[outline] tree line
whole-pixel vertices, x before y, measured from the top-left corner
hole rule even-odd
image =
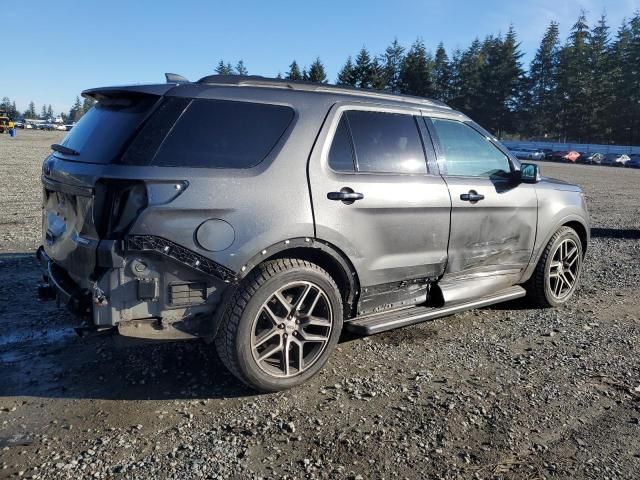
[[[640,143],[640,11],[612,32],[603,14],[594,25],[589,25],[586,14],[582,11],[566,38],[561,40],[557,21],[548,25],[532,60],[525,70],[523,54],[515,29],[511,27],[505,34],[491,35],[475,40],[466,48],[447,51],[441,42],[432,53],[420,38],[407,48],[395,40],[381,54],[373,54],[364,47],[355,56],[348,56],[334,82],[339,85],[381,90],[438,99],[465,113],[500,137],[560,141],[629,144]],[[323,63],[318,56],[309,66],[302,66],[294,59],[284,74],[279,73],[278,78],[323,83],[330,82]],[[214,69],[217,74],[249,75],[249,70],[242,59],[234,65],[221,59]],[[90,100],[77,97],[69,113],[63,114],[65,121],[77,121],[94,103]],[[29,118],[48,118],[52,112],[51,106],[41,108],[39,115],[32,101],[23,115]],[[0,105],[0,110],[19,116],[15,103],[5,96]]]
[[[420,38],[407,48],[395,40],[380,54],[373,54],[364,47],[354,56],[349,56],[338,73],[335,83],[339,85],[382,90],[437,99],[465,113],[500,137],[560,141],[629,144],[640,143],[640,11],[636,13],[613,33],[603,14],[593,26],[588,25],[586,14],[582,11],[564,41],[560,38],[558,22],[550,22],[526,71],[522,61],[523,54],[514,27],[510,28],[504,35],[491,35],[475,40],[466,48],[448,52],[440,42],[433,53]],[[295,59],[285,74],[277,77],[295,80],[328,83],[325,67],[319,57],[308,67],[301,67]],[[242,59],[235,67],[221,60],[215,69],[218,74],[249,74]]]
[[[21,118],[37,120],[53,120],[57,116],[54,112],[51,104],[42,106],[40,110],[37,109],[35,104],[32,100],[26,109],[22,112],[17,109],[15,101],[13,101],[8,97],[3,97],[0,103],[0,112],[5,112],[11,119]],[[76,122],[97,102],[90,98],[86,98],[81,101],[79,96],[76,96],[74,103],[69,112],[61,112],[60,115],[64,123],[69,123]]]

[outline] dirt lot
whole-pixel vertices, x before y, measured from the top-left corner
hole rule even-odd
[[[40,303],[34,298],[38,274],[32,253],[39,243],[40,164],[50,144],[62,136],[57,133],[19,131],[16,139],[0,136],[0,453],[0,477],[49,478],[353,478],[640,478],[640,170],[543,163],[543,173],[582,184],[587,194],[594,228],[582,285],[571,305],[555,310],[531,310],[522,302],[482,309],[367,338],[345,338],[323,372],[303,387],[281,394],[257,395],[238,385],[224,369],[210,346],[196,343],[127,346],[112,337],[76,338],[70,317],[50,303]]]

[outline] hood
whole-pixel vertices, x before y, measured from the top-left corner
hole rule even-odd
[[[561,180],[548,177],[542,177],[540,182],[538,182],[538,186],[545,186],[557,190],[567,191],[582,192],[581,187]]]

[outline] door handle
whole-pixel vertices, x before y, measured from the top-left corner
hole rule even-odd
[[[354,192],[352,188],[347,187],[343,187],[340,191],[336,192],[331,192],[327,193],[328,200],[341,201],[346,204],[352,204],[354,201],[363,199],[364,197],[363,193]]]
[[[463,201],[475,202],[485,199],[484,195],[480,194],[478,194],[475,190],[471,190],[467,193],[464,193],[460,195],[460,199]]]

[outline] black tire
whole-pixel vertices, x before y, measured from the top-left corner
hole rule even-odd
[[[216,349],[220,358],[229,371],[242,382],[257,391],[270,392],[283,390],[302,384],[321,370],[339,340],[343,322],[342,301],[340,292],[335,282],[327,272],[315,264],[295,258],[285,258],[265,262],[260,265],[241,282],[230,295],[224,306],[215,340]],[[327,316],[331,321],[331,327],[326,327],[325,334],[327,339],[315,353],[316,357],[310,365],[303,368],[304,362],[300,359],[300,372],[292,376],[284,377],[266,371],[265,360],[261,363],[254,343],[258,337],[256,333],[256,324],[266,318],[261,316],[269,302],[275,300],[276,291],[301,282],[306,282],[325,296],[317,295],[325,305]],[[289,333],[299,341],[305,338],[300,331]],[[294,338],[289,339],[294,349],[301,348],[300,353],[305,349],[293,344]],[[281,346],[283,341],[282,335],[287,336],[284,329],[278,338]],[[313,314],[313,306],[308,316]],[[282,356],[282,364],[287,363]],[[289,351],[289,343],[285,343]]]
[[[583,250],[581,241],[576,231],[569,227],[564,226],[560,228],[550,239],[541,256],[534,272],[532,276],[525,285],[528,297],[533,303],[540,307],[546,308],[559,306],[567,302],[573,295],[579,282],[579,278],[582,270]],[[575,246],[577,250],[575,254],[577,269],[573,283],[568,289],[558,296],[554,290],[554,285],[558,285],[551,277],[551,270],[553,265],[557,263],[557,259],[556,254],[563,241]],[[568,278],[567,272],[562,273]],[[562,284],[559,289],[562,290]]]

